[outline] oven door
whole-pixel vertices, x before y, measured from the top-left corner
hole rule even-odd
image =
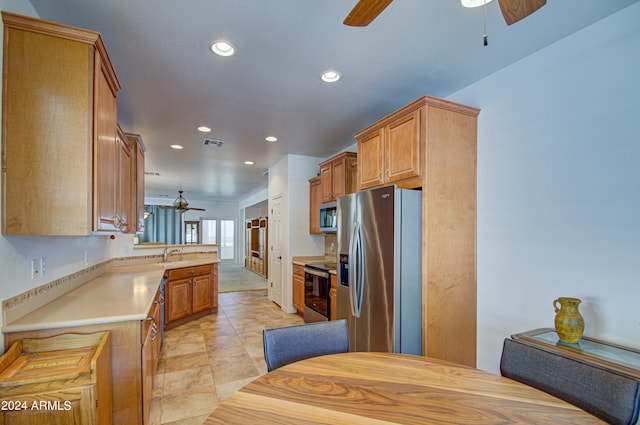
[[[330,304],[329,300],[330,280],[328,271],[305,267],[305,298],[304,321],[307,323],[321,321],[327,321],[329,316],[329,308]]]

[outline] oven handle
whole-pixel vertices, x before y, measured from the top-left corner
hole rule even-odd
[[[305,274],[309,274],[320,277],[327,278],[329,277],[329,272],[327,272],[315,269],[307,268],[305,266],[304,270]]]

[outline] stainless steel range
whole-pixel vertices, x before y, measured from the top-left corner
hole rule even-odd
[[[321,264],[314,263],[305,265],[305,297],[304,320],[306,323],[312,322],[325,321],[329,320],[330,314],[330,303],[329,299],[330,285],[330,277],[329,270],[335,270],[337,264],[333,263],[327,263]]]

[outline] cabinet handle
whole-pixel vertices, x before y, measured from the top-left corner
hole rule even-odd
[[[383,182],[382,172],[379,172],[378,176],[378,180],[381,182]]]
[[[386,181],[389,181],[389,169],[386,169],[385,172],[385,177]]]

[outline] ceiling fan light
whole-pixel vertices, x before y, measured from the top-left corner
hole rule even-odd
[[[477,7],[482,6],[491,2],[493,0],[461,0],[461,3],[463,7],[469,8],[473,8]]]

